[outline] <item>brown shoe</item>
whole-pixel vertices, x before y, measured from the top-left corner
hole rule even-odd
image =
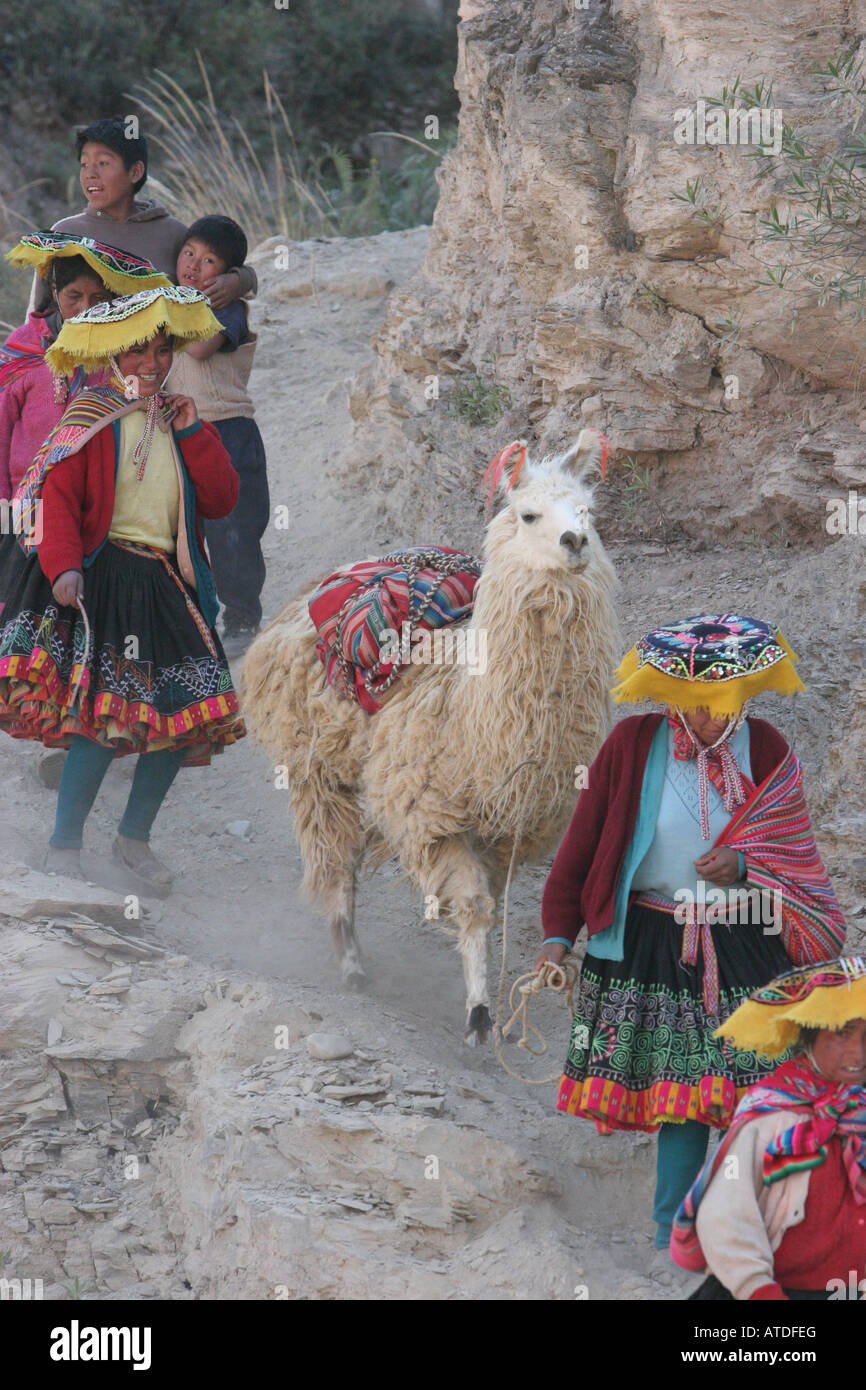
[[[173,882],[173,875],[170,869],[153,854],[146,842],[126,837],[118,833],[113,846],[114,858],[144,881],[159,895],[166,895],[170,892]]]

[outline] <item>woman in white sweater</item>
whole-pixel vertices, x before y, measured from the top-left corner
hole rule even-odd
[[[684,1268],[711,1273],[691,1298],[752,1300],[859,1299],[866,1293],[866,958],[849,956],[788,972],[751,996],[716,1033],[739,1049],[754,1049],[766,1057],[777,1057],[793,1045],[797,1052],[763,1083],[750,1089],[737,1109],[731,1130],[702,1170],[678,1212],[670,1247],[673,1259]]]

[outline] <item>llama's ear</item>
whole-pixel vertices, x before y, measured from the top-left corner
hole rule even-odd
[[[605,476],[610,445],[607,437],[597,430],[586,428],[581,431],[575,444],[560,459],[561,466],[568,468],[576,477],[583,478],[596,469],[600,470],[602,480]]]
[[[529,462],[526,440],[517,440],[505,447],[491,462],[484,474],[483,482],[488,485],[487,507],[490,506],[497,489],[507,492],[517,487],[526,480],[527,472],[525,467]]]

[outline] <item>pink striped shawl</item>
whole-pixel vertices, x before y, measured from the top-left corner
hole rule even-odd
[[[781,909],[781,940],[790,959],[796,964],[808,964],[839,955],[845,936],[845,921],[816,846],[803,793],[800,762],[790,750],[780,764],[760,786],[753,789],[717,839],[716,845],[726,845],[746,855],[748,885],[779,893]]]

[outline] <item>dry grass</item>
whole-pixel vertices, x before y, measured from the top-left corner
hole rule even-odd
[[[262,77],[269,149],[267,156],[260,156],[239,119],[225,117],[218,108],[201,54],[197,56],[206,96],[196,101],[168,74],[159,70],[128,94],[148,117],[150,138],[164,155],[160,179],[148,182],[175,215],[188,222],[214,211],[230,216],[243,227],[252,246],[274,235],[297,240],[318,236],[369,234],[394,225],[393,192],[375,164],[359,174],[346,153],[330,146],[314,161],[302,162],[288,115],[265,70]],[[422,148],[425,156],[417,155],[402,180],[402,194],[418,192],[417,206],[422,206],[442,150]],[[406,208],[409,220],[395,225],[413,225],[411,195]]]

